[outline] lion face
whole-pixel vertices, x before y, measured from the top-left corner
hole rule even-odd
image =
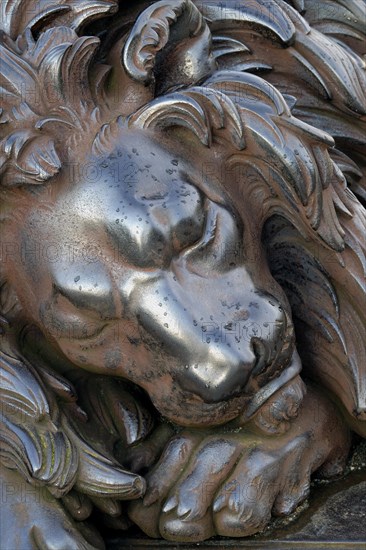
[[[214,425],[229,421],[248,409],[253,410],[300,370],[300,365],[294,354],[292,325],[283,305],[255,280],[255,266],[246,260],[243,239],[244,226],[233,206],[227,203],[223,206],[206,195],[188,162],[138,131],[128,131],[121,134],[110,146],[109,154],[97,155],[87,161],[88,170],[78,174],[74,181],[59,185],[57,197],[46,195],[36,209],[30,209],[23,235],[24,245],[28,250],[48,242],[48,254],[43,254],[41,263],[28,261],[26,281],[17,291],[28,313],[32,312],[33,320],[73,364],[90,371],[124,377],[144,388],[161,414],[182,425]],[[35,277],[40,281],[35,292],[30,292]],[[52,206],[52,217],[46,214]]]

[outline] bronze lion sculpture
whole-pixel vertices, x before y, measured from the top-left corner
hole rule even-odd
[[[195,1],[142,1],[125,6],[113,0],[1,1],[0,127],[1,219],[0,307],[1,439],[3,547],[10,548],[103,548],[103,541],[92,525],[94,519],[118,530],[135,523],[149,536],[193,543],[217,535],[240,537],[261,531],[274,516],[289,515],[308,497],[312,473],[330,478],[344,472],[353,431],[366,438],[365,175],[366,77],[364,60],[364,1],[317,3],[313,0]]]

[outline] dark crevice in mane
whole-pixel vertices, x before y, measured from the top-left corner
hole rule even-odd
[[[317,242],[304,239],[292,224],[280,216],[273,216],[267,223],[263,232],[263,238],[272,275],[284,290],[290,302],[297,339],[297,344],[306,374],[323,383],[330,391],[339,396],[349,412],[364,409],[365,390],[364,365],[365,356],[364,341],[365,311],[360,307],[359,300],[363,297],[362,284],[355,269],[357,254],[347,245],[345,256],[354,270],[354,275],[348,274],[350,280],[354,279],[354,288],[345,286],[344,281],[348,266],[342,263],[341,257]],[[352,236],[352,230],[347,230],[346,243]]]

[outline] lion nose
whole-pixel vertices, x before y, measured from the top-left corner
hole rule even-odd
[[[264,385],[277,366],[276,360],[279,356],[286,340],[285,336],[287,332],[288,324],[286,315],[278,301],[271,295],[263,293],[257,296],[257,301],[253,306],[254,311],[248,316],[243,314],[243,320],[237,315],[232,319],[220,325],[212,322],[201,325],[201,344],[196,346],[197,356],[191,363],[185,366],[185,372],[180,378],[180,384],[186,390],[198,396],[206,403],[213,403],[229,399],[234,396],[246,393],[251,394],[258,388]]]
[[[178,378],[182,389],[194,394],[199,397],[206,403],[214,403],[222,401],[242,392],[248,380],[248,375],[255,364],[256,360],[255,354],[248,348],[245,360],[244,358],[232,351],[223,350],[220,346],[215,346],[207,355],[206,361],[197,361],[185,366],[185,373]]]

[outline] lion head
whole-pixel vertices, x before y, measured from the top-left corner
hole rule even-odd
[[[159,413],[177,425],[198,427],[220,425],[236,418],[250,419],[270,397],[289,384],[298,384],[301,367],[336,395],[356,422],[365,419],[365,351],[361,342],[364,324],[362,273],[364,209],[348,188],[344,173],[352,173],[355,186],[360,176],[344,153],[331,152],[335,140],[316,125],[307,105],[298,106],[297,117],[292,114],[293,98],[245,66],[246,45],[229,30],[226,37],[216,35],[224,17],[211,2],[199,8],[187,0],[153,3],[135,19],[135,10],[120,14],[106,37],[99,38],[79,31],[94,18],[116,8],[115,1],[79,14],[76,2],[64,2],[51,16],[46,10],[29,21],[20,1],[17,27],[14,13],[7,17],[0,48],[4,61],[1,78],[5,101],[1,114],[2,138],[0,145],[2,212],[5,245],[1,269],[3,318],[14,330],[5,329],[7,345],[19,358],[35,345],[28,334],[41,334],[44,353],[66,378],[73,368],[124,379],[144,389]],[[296,11],[288,5],[278,12],[278,25],[246,12],[247,36],[269,26],[270,39],[290,46],[292,58],[301,64],[314,46]],[[336,108],[361,110],[358,88],[350,84],[344,93],[347,105],[337,95]],[[350,81],[365,78],[357,61],[349,54]],[[318,57],[325,66],[325,45],[319,45]],[[313,98],[309,84],[305,100]],[[244,21],[244,7],[237,16]]]

